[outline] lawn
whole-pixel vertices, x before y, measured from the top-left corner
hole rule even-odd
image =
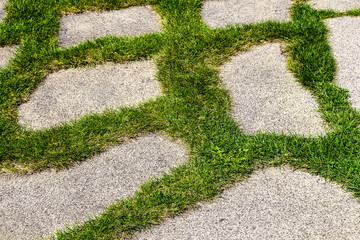
[[[360,114],[350,106],[347,90],[335,86],[335,63],[327,40],[328,30],[324,23],[324,19],[346,15],[360,16],[360,10],[343,13],[313,10],[304,0],[295,1],[291,8],[292,21],[282,22],[267,21],[262,23],[211,29],[201,20],[200,12],[202,0],[11,0],[6,8],[7,15],[0,27],[0,46],[18,45],[18,50],[8,67],[0,71],[0,173],[29,174],[49,168],[62,169],[70,167],[77,162],[85,160],[123,141],[150,132],[163,132],[184,142],[191,154],[188,164],[172,169],[172,173],[143,184],[135,195],[112,204],[101,216],[57,232],[57,239],[104,239],[127,238],[135,231],[159,222],[164,218],[180,213],[195,206],[200,201],[209,200],[220,194],[222,190],[247,177],[256,169],[270,166],[289,165],[329,179],[342,185],[359,199],[360,195]],[[325,136],[309,137],[269,133],[252,135],[245,135],[229,114],[231,97],[219,78],[219,67],[232,56],[264,42],[280,42],[285,45],[288,56],[288,67],[303,86],[307,88],[318,101],[320,114],[331,130]],[[41,131],[32,131],[17,124],[17,109],[30,95],[49,73],[61,69],[95,65],[110,62],[118,63],[153,58],[158,68],[157,78],[161,83],[164,95],[140,105],[86,116],[68,124]],[[59,29],[59,20],[62,15],[93,10],[111,10],[144,4],[151,4],[162,18],[162,32],[133,37],[104,37],[65,49],[59,48],[57,36]]]

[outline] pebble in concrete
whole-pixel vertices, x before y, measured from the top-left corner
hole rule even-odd
[[[46,237],[57,228],[62,228],[64,223],[71,224],[76,220],[80,221],[87,220],[87,216],[100,213],[110,202],[132,195],[137,188],[151,177],[159,177],[165,172],[169,172],[169,168],[184,162],[188,156],[182,144],[172,141],[163,135],[149,134],[115,147],[85,162],[66,170],[58,172],[46,171],[36,174],[24,176],[4,175],[0,177],[0,236],[12,236],[12,239],[35,239],[35,237]]]
[[[329,40],[332,50],[333,55],[336,61],[337,65],[336,82],[338,86],[349,90],[350,99],[354,108],[360,111],[360,37],[360,17],[342,17],[340,18],[329,19],[325,22],[330,29]]]
[[[137,234],[134,238],[151,240],[160,239],[164,240],[181,239],[207,239],[211,240],[224,239],[318,239],[326,240],[331,239],[360,239],[360,204],[351,194],[344,191],[338,185],[326,182],[323,178],[299,171],[294,171],[288,168],[281,169],[271,168],[256,173],[247,181],[239,184],[232,188],[225,191],[220,198],[216,199],[213,203],[203,203],[195,210],[165,221],[164,223]]]
[[[316,9],[332,10],[339,11],[346,11],[348,10],[360,8],[360,0],[312,0],[311,2],[310,0],[310,5]]]
[[[230,24],[243,24],[254,23],[269,20],[283,21],[290,20],[289,8],[291,4],[291,0],[225,0],[215,1],[209,0],[211,1],[204,1],[202,11],[202,16],[204,21],[211,27],[215,27],[224,26]]]
[[[272,131],[278,133],[294,133],[302,135],[313,135],[324,134],[323,122],[317,111],[318,106],[316,100],[311,96],[310,92],[302,88],[301,84],[295,80],[291,73],[286,69],[286,61],[284,57],[281,53],[280,44],[268,44],[245,53],[232,57],[231,61],[223,65],[220,75],[232,97],[233,101],[231,113],[245,133],[253,134],[258,131],[265,132]]]
[[[84,41],[89,40],[108,35],[121,36],[136,36],[147,33],[160,31],[159,16],[148,7],[144,6],[137,6],[120,10],[105,12],[90,12],[66,16],[60,19],[59,44],[64,47],[72,46]]]
[[[85,68],[79,68],[62,70],[50,74],[35,92],[30,96],[30,100],[19,107],[19,123],[27,127],[32,128],[37,130],[54,126],[72,119],[75,119],[91,112],[95,112],[100,113],[106,109],[116,109],[123,106],[135,105],[139,103],[155,97],[161,94],[160,84],[156,81],[155,76],[156,67],[152,60],[144,61],[132,62],[124,64],[108,64]]]

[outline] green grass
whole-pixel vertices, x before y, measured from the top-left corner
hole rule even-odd
[[[187,164],[174,169],[162,178],[145,183],[134,196],[114,203],[101,216],[56,233],[58,239],[105,239],[128,238],[133,232],[160,221],[164,218],[192,208],[197,202],[212,199],[224,189],[245,178],[258,168],[287,164],[337,182],[360,197],[360,135],[358,127],[360,123],[360,114],[350,107],[348,92],[334,85],[335,64],[327,39],[328,30],[322,21],[327,18],[347,15],[360,16],[359,10],[342,13],[331,11],[316,11],[308,6],[304,0],[298,0],[291,8],[292,21],[282,23],[270,21],[261,23],[211,30],[201,21],[200,12],[202,1],[197,0],[11,0],[6,8],[8,15],[0,26],[0,45],[19,45],[19,50],[7,68],[0,71],[0,172],[29,173],[51,168],[60,169],[69,167],[76,162],[83,161],[113,145],[119,144],[126,138],[132,138],[148,132],[164,132],[173,137],[181,139],[190,149],[191,157]],[[228,114],[231,104],[229,92],[223,87],[219,77],[219,66],[235,54],[248,49],[252,46],[274,41],[283,43],[289,55],[288,66],[297,78],[317,99],[322,117],[332,129],[327,135],[316,138],[275,134],[258,134],[254,136],[245,135]],[[164,89],[164,96],[132,108],[125,108],[87,116],[69,124],[42,131],[30,131],[17,124],[17,108],[49,73],[59,69],[115,62],[133,61],[148,58],[155,59],[158,69],[157,77]],[[163,29],[162,33],[148,34],[138,37],[105,37],[64,50],[58,47],[57,37],[60,16],[67,13],[91,10],[112,10],[142,4],[152,4],[162,18]]]

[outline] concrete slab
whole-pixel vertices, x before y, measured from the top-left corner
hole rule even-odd
[[[301,85],[286,68],[286,61],[284,57],[281,53],[280,44],[268,44],[242,54],[232,57],[231,61],[226,63],[222,66],[220,76],[224,82],[232,97],[233,101],[231,112],[235,121],[237,121],[244,132],[248,134],[255,134],[257,131],[266,132],[272,131],[278,133],[294,133],[302,135],[311,135],[324,134],[323,121],[317,111],[318,105],[315,99],[311,96],[310,92],[304,89]]]
[[[360,0],[312,0],[308,3],[310,3],[310,5],[316,9],[332,10],[339,11],[345,11],[349,10],[356,9],[360,8]]]
[[[329,42],[331,46],[333,55],[336,61],[337,67],[336,80],[336,84],[341,87],[349,90],[351,104],[355,109],[360,110],[360,37],[360,17],[341,17],[327,20],[325,21],[330,30],[329,38]]]
[[[100,113],[107,109],[116,109],[123,106],[133,106],[139,103],[155,97],[161,94],[160,84],[156,81],[155,76],[156,67],[153,61],[149,60],[119,64],[106,64],[93,67],[69,69],[62,70],[49,74],[45,80],[30,97],[30,100],[19,107],[19,124],[38,130],[51,127],[92,112]]]
[[[179,142],[175,142],[162,135],[149,134],[127,142],[121,145],[111,148],[107,151],[83,163],[66,170],[55,173],[54,171],[46,171],[36,174],[26,176],[0,175],[0,240],[4,236],[12,236],[12,239],[34,239],[38,237],[48,237],[50,232],[54,232],[56,228],[62,228],[64,223],[71,224],[76,220],[81,221],[86,220],[88,216],[98,215],[110,203],[133,194],[140,185],[152,177],[159,177],[165,172],[169,172],[169,167],[175,166],[186,161],[187,155],[184,146]]]
[[[16,47],[1,47],[0,50],[0,68],[5,68],[8,63],[11,57],[13,56],[17,49]]]
[[[7,1],[8,0],[0,0],[0,23],[1,23],[3,18],[5,17],[6,13],[4,10],[5,5]]]
[[[255,23],[268,20],[284,21],[291,20],[289,13],[289,8],[291,5],[291,0],[221,0],[211,1],[213,0],[204,1],[202,11],[201,11],[203,19],[210,27],[216,27],[223,26],[231,24],[244,24]]]
[[[207,239],[212,240],[225,239],[229,240],[248,239],[321,239],[325,240],[330,239],[360,239],[360,205],[352,195],[341,189],[338,185],[326,182],[323,178],[299,171],[293,171],[288,168],[281,169],[271,168],[256,172],[248,181],[238,184],[234,187],[225,191],[222,195],[212,203],[203,203],[195,210],[165,221],[164,223],[137,234],[133,239],[144,239],[151,240],[160,239],[164,240],[183,239]]]
[[[61,18],[60,23],[59,42],[60,46],[65,47],[72,46],[84,41],[89,40],[108,35],[121,36],[136,36],[147,33],[160,31],[160,23],[159,25],[160,18],[150,7],[144,6],[137,6],[124,9],[107,12],[88,12],[79,14],[64,16],[66,17]]]

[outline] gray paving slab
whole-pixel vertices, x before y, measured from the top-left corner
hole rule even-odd
[[[5,68],[8,63],[11,57],[13,56],[17,49],[17,47],[0,47],[0,68]]]
[[[106,206],[116,200],[132,195],[137,188],[151,177],[159,177],[165,172],[169,172],[169,168],[182,163],[187,160],[187,154],[183,145],[179,142],[173,141],[163,135],[149,134],[111,148],[107,151],[67,170],[58,172],[48,171],[26,176],[0,175],[0,240],[7,239],[3,236],[12,236],[12,240],[35,239],[35,237],[48,237],[50,232],[54,232],[56,228],[62,229],[64,223],[71,224],[76,220],[81,221],[88,219],[87,216],[93,216],[103,211]]]
[[[202,11],[201,11],[203,19],[210,27],[214,27],[225,26],[231,24],[244,24],[255,23],[268,20],[285,21],[290,20],[289,9],[291,5],[291,0],[207,0],[209,1],[204,1]]]
[[[60,19],[60,23],[59,42],[60,46],[65,47],[72,46],[87,40],[92,40],[96,38],[109,35],[118,36],[136,36],[147,33],[160,31],[160,18],[149,6],[136,6],[129,8],[106,12],[89,12],[78,14],[65,16]]]
[[[220,76],[231,95],[233,102],[231,109],[231,113],[235,121],[239,123],[241,129],[248,134],[253,134],[259,131],[263,132],[290,133],[294,133],[307,136],[310,135],[314,136],[326,133],[323,125],[323,121],[317,111],[318,105],[316,101],[312,96],[309,91],[305,90],[301,85],[286,68],[286,59],[281,53],[280,44],[275,43],[273,44],[267,44],[231,58],[231,60],[222,66]]]
[[[360,37],[360,17],[341,17],[327,20],[325,21],[330,30],[329,41],[332,49],[332,53],[336,61],[337,66],[336,79],[335,81],[338,86],[349,90],[351,104],[355,109],[360,110]]]
[[[338,185],[326,182],[323,178],[299,171],[294,171],[288,168],[269,168],[255,173],[251,178],[227,190],[212,203],[201,203],[196,210],[166,220],[161,224],[135,235],[134,239],[144,239],[151,240],[160,239],[164,240],[197,239],[217,240],[222,239],[232,240],[261,239],[284,239],[288,240],[293,239],[303,240],[308,239],[326,240],[330,239],[345,240],[353,240],[360,239],[360,204],[351,194],[344,191]]]
[[[28,102],[21,105],[18,110],[19,116],[19,124],[37,130],[51,127],[92,112],[100,113],[107,109],[116,109],[123,106],[133,106],[161,94],[160,84],[155,78],[156,67],[152,60],[140,61],[121,64],[107,64],[90,67],[66,69],[49,74],[44,81],[31,95]]]
[[[339,11],[345,11],[349,10],[356,9],[360,8],[360,0],[312,0],[308,3],[310,3],[310,5],[316,9],[332,10]]]

